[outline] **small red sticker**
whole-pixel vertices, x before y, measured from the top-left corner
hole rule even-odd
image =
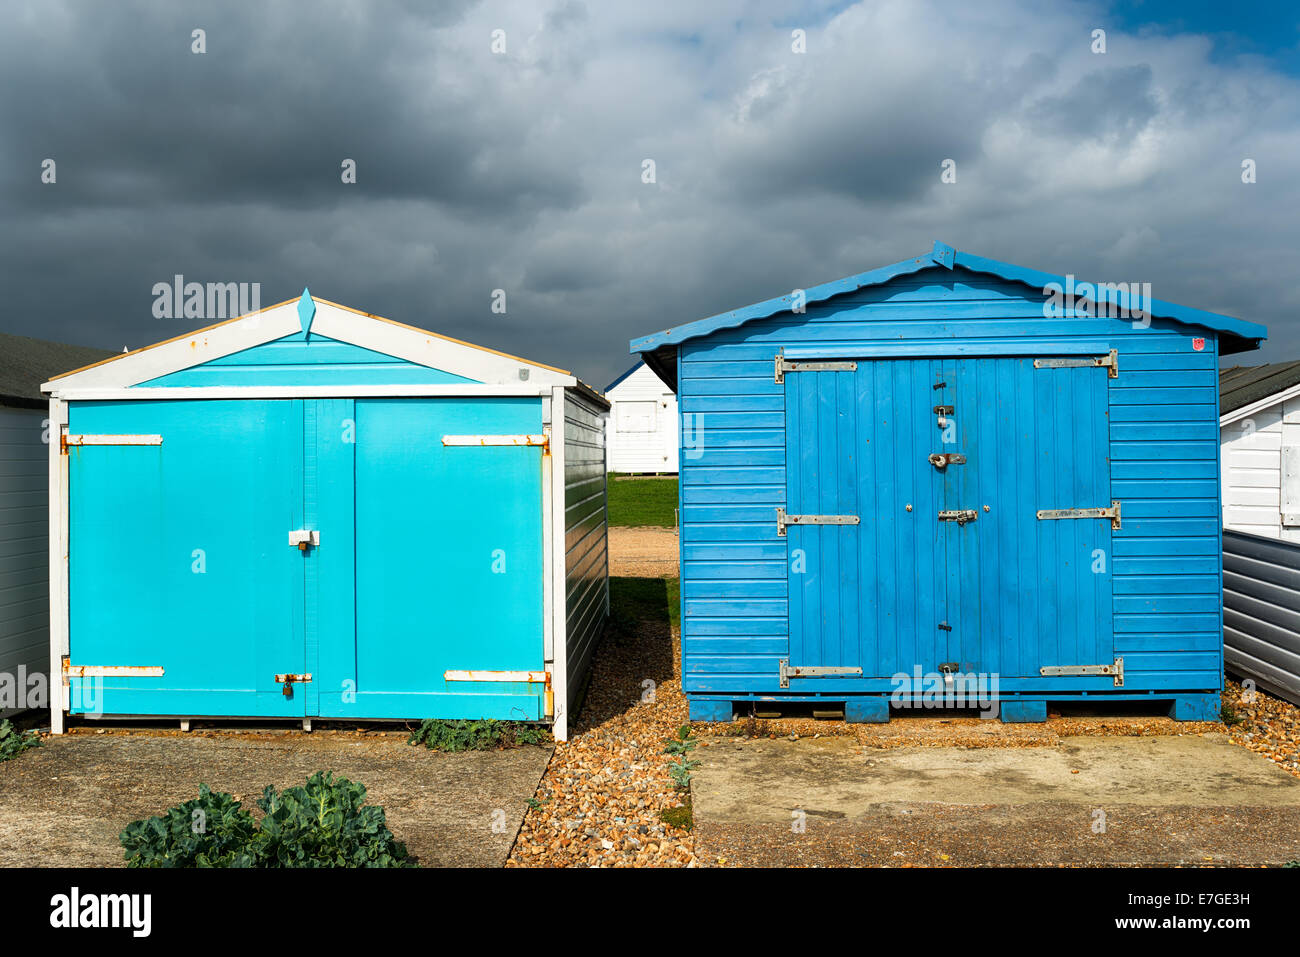
[[[1205,339],[1202,337],[1195,337],[1192,341],[1192,346],[1194,351],[1203,351],[1205,344]]]

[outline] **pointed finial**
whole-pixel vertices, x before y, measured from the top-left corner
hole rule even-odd
[[[315,304],[310,295],[309,290],[305,287],[297,307],[303,332],[305,336],[310,333],[310,329],[316,310]]]

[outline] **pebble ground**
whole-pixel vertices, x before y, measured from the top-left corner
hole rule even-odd
[[[569,742],[558,745],[507,861],[507,866],[723,866],[739,862],[699,858],[691,831],[666,823],[660,815],[689,803],[688,795],[673,786],[663,745],[688,721],[687,702],[680,690],[679,632],[665,620],[638,619],[615,608],[609,632],[595,654],[587,696]],[[699,745],[690,757],[707,761],[709,747],[718,739],[738,735],[777,737],[850,735],[867,747],[1054,747],[1062,737],[1077,735],[1152,735],[1224,732],[1221,722],[1176,722],[1159,714],[1093,714],[1084,709],[1060,708],[1043,724],[1004,724],[969,714],[939,716],[931,712],[900,716],[883,725],[862,725],[803,717],[738,716],[731,724],[693,726]],[[1228,729],[1232,742],[1265,756],[1293,775],[1300,776],[1300,707],[1259,691],[1249,695],[1237,682],[1228,681],[1223,694],[1224,710],[1235,719]],[[619,529],[618,550],[611,549],[611,574],[641,578],[675,576],[676,535],[665,529]]]

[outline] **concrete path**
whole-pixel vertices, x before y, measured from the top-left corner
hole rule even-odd
[[[733,865],[979,865],[1283,863],[1300,857],[1300,780],[1217,734],[1198,736],[1064,738],[1058,747],[866,749],[849,737],[718,741],[705,750],[692,784],[698,854],[706,863],[721,859]]]
[[[551,748],[527,747],[506,751],[444,754],[406,745],[404,734],[332,736],[327,733],[251,732],[188,736],[115,732],[59,736],[0,765],[0,866],[119,866],[124,862],[117,835],[132,820],[161,813],[169,807],[197,796],[200,781],[235,795],[258,817],[255,801],[268,783],[280,789],[302,783],[316,770],[330,770],[368,787],[367,802],[384,806],[389,827],[423,866],[502,866],[551,754]]]

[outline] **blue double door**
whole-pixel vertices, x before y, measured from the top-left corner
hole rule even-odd
[[[85,402],[69,406],[69,433],[101,436],[102,445],[69,446],[69,664],[88,673],[70,680],[71,710],[78,713],[351,718],[491,717],[535,720],[544,716],[544,686],[532,683],[446,680],[447,671],[544,671],[540,448],[443,446],[444,434],[540,433],[540,404],[526,399],[324,399]],[[112,444],[115,435],[160,435],[160,445]]]
[[[787,527],[790,666],[836,669],[827,678],[791,679],[790,688],[805,691],[886,690],[894,675],[959,671],[998,675],[1001,690],[1043,690],[1042,666],[1110,665],[1114,656],[1111,569],[1112,524],[1107,518],[1043,519],[1039,510],[1110,507],[1106,368],[1073,365],[1036,367],[1032,356],[839,361],[830,368],[786,373],[786,511],[792,515],[856,516],[858,524],[792,524]],[[1073,687],[1109,687],[1110,678],[1063,678]]]

